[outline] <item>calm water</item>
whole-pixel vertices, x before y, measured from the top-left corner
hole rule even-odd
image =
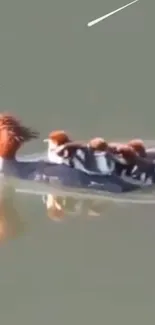
[[[107,13],[125,4],[122,0],[113,0],[95,1],[81,0],[77,1],[65,0],[44,1],[36,0],[18,1],[0,0],[0,108],[15,113],[28,124],[38,128],[41,134],[41,140],[30,143],[23,148],[23,152],[41,151],[44,147],[42,140],[52,128],[67,128],[75,138],[88,138],[97,134],[109,138],[122,138],[140,136],[146,139],[154,139],[154,121],[155,117],[154,102],[155,67],[154,62],[155,53],[154,38],[154,16],[155,4],[153,0],[148,1],[140,0],[137,4],[91,28],[86,26],[89,21]],[[111,204],[103,203],[99,208],[100,216],[87,216],[86,209],[74,216],[66,212],[65,217],[59,222],[52,220],[42,199],[33,196],[19,195],[7,191],[1,195],[0,210],[1,265],[0,276],[0,302],[1,324],[6,325],[14,324],[31,325],[54,324],[73,325],[116,324],[120,325],[129,324],[153,324],[154,319],[155,291],[154,277],[155,271],[155,218],[153,206]]]

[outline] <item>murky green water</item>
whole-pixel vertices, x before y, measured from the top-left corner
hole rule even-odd
[[[41,140],[26,145],[21,152],[32,152],[42,150],[44,146],[42,140],[52,128],[65,128],[70,131],[73,137],[81,139],[99,135],[109,138],[122,138],[141,136],[146,139],[154,139],[154,121],[155,117],[154,102],[155,67],[154,62],[155,53],[154,38],[154,14],[155,4],[153,0],[148,1],[140,0],[137,4],[91,28],[86,26],[89,21],[107,13],[125,4],[120,0],[73,1],[69,0],[42,1],[38,0],[24,1],[7,1],[1,0],[0,7],[0,110],[7,110],[16,114],[29,125],[37,127],[41,134]],[[103,203],[99,216],[87,216],[85,210],[77,215],[66,214],[60,223],[50,219],[45,205],[39,197],[13,194],[8,193],[4,206],[0,211],[0,236],[1,240],[0,257],[1,261],[0,280],[0,303],[1,325],[17,324],[28,325],[103,324],[109,325],[154,324],[155,289],[154,281],[155,267],[154,257],[155,235],[155,221],[154,206],[127,205]]]

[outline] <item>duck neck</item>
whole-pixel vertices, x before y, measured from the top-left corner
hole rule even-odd
[[[50,148],[48,148],[48,160],[51,161],[52,151],[51,152]]]
[[[61,164],[63,162],[63,158],[58,155],[55,150],[52,150],[48,148],[48,160],[51,162]]]

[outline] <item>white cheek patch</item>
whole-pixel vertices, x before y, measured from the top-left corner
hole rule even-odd
[[[57,144],[51,140],[49,140],[49,150],[55,150],[57,148]]]

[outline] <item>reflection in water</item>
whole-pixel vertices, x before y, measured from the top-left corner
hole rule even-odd
[[[66,216],[76,217],[81,216],[85,218],[96,217],[100,216],[104,212],[106,207],[108,206],[105,201],[103,202],[96,200],[89,199],[83,198],[84,199],[75,198],[67,196],[56,196],[50,193],[43,196],[42,200],[45,207],[48,218],[53,221],[63,221]],[[19,212],[17,198],[19,199],[22,193],[17,194],[14,187],[6,183],[1,185],[0,190],[0,243],[10,238],[12,239],[15,238],[24,232],[25,232],[25,224],[22,220]]]
[[[4,186],[1,188],[0,195],[0,243],[10,238],[15,238],[24,232],[25,228],[24,224],[21,220],[21,218],[18,212],[16,199],[16,195],[14,189],[8,186]]]
[[[60,196],[58,197],[51,195],[53,194],[49,194],[43,197],[43,203],[44,203],[46,207],[47,215],[51,220],[56,221],[61,221],[64,219],[65,215],[68,216],[68,215],[75,216],[96,217],[101,215],[107,206],[106,202],[103,203],[95,201],[96,200],[92,201],[92,199],[81,199],[77,199],[70,197],[64,197]]]
[[[65,212],[64,210],[65,202],[62,198],[58,197],[58,198],[53,196],[52,194],[49,194],[43,197],[43,202],[45,203],[48,217],[52,220],[59,221],[61,221],[64,217]]]

